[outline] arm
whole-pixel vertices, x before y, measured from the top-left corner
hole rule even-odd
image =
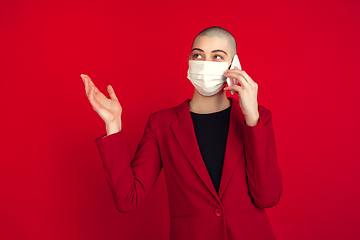
[[[111,99],[109,99],[102,93],[99,90],[94,84],[88,75],[82,74],[81,73],[81,77],[84,83],[85,87],[85,91],[89,101],[94,111],[98,113],[98,114],[102,119],[105,123],[106,127],[107,135],[110,135],[119,132],[121,129],[121,118],[122,108],[119,102],[111,85],[107,85],[107,91]]]
[[[248,188],[254,202],[259,208],[264,208],[271,207],[277,204],[282,193],[282,178],[280,170],[277,163],[276,149],[273,129],[271,112],[264,108],[259,108],[260,115],[258,123],[253,127],[243,124],[243,127],[245,142],[246,172],[248,181]]]
[[[129,212],[135,210],[138,205],[142,202],[155,183],[159,175],[162,168],[162,164],[155,133],[155,127],[152,121],[152,117],[150,117],[145,129],[145,131],[136,151],[135,157],[131,160],[127,150],[122,131],[106,137],[96,139],[96,143],[103,161],[104,172],[117,208],[121,212]]]
[[[104,171],[108,182],[117,208],[122,212],[128,212],[133,210],[141,203],[156,181],[158,177],[162,167],[156,136],[155,126],[151,117],[150,117],[142,139],[137,149],[134,159],[130,163],[130,158],[128,154],[121,129],[121,117],[122,109],[113,89],[110,85],[106,88],[111,99],[109,99],[99,91],[91,80],[89,76],[82,74],[81,76],[85,85],[85,91],[90,103],[94,109],[104,121],[106,126],[107,137],[103,137],[96,139],[96,143],[103,161]]]
[[[245,141],[246,173],[248,180],[248,188],[254,202],[259,208],[271,207],[277,204],[282,193],[282,177],[277,162],[274,136],[272,122],[271,112],[263,107],[259,107],[257,101],[258,86],[246,72],[235,67],[235,69],[228,70],[224,77],[231,77],[237,80],[240,85],[234,85],[224,88],[224,90],[232,90],[236,91],[239,97],[239,105],[245,118],[245,123],[243,123],[243,129]]]

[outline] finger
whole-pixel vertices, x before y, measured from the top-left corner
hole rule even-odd
[[[107,91],[111,99],[114,100],[118,101],[118,100],[114,91],[114,90],[111,85],[108,85],[107,87]]]
[[[89,76],[85,74],[82,74],[80,75],[83,80],[83,81],[89,79],[90,81],[90,77]]]
[[[230,73],[230,71],[225,74],[225,77],[230,77],[235,79],[239,82],[242,87],[247,87],[245,86],[249,85],[245,77],[240,73],[232,71]]]
[[[85,92],[88,97],[88,93],[89,91],[88,86],[85,74],[82,74],[80,75],[82,79],[85,86]]]
[[[104,102],[105,101],[109,100],[109,98],[103,94],[95,85],[91,86],[94,88],[94,95],[96,100],[102,105]]]
[[[249,84],[256,84],[254,80],[253,82],[253,79],[243,70],[241,70],[237,68],[241,73],[245,77]]]
[[[95,93],[99,93],[100,91],[95,85],[92,81],[90,77],[88,75],[84,74],[84,80],[87,87],[88,85],[86,92],[87,92],[87,96],[90,92],[92,87],[94,87]]]
[[[222,90],[227,91],[228,91],[232,90],[238,93],[238,94],[243,90],[241,86],[237,85],[231,85],[233,86],[226,87]]]
[[[241,74],[244,77],[248,84],[254,87],[256,86],[257,88],[257,83],[254,81],[253,80],[244,70],[240,70],[240,69],[236,67],[236,69],[228,70],[228,72],[233,73]]]
[[[97,93],[101,91],[98,89],[90,78],[91,77],[87,77],[87,79],[89,83],[90,86],[95,88],[95,93]]]
[[[96,101],[95,96],[95,89],[93,86],[90,91],[89,96],[88,98],[93,108],[97,113],[100,108],[101,108],[100,104]]]
[[[88,82],[90,86],[93,86],[94,85],[91,79],[88,75],[84,74],[82,74],[82,76],[83,80]]]
[[[81,74],[81,76],[85,85],[85,90],[87,97],[88,95],[88,98],[91,91],[93,85],[94,87],[94,85],[91,80],[89,76],[85,74]]]

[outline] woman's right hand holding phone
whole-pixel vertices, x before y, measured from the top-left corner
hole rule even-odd
[[[81,73],[81,77],[85,85],[85,91],[90,103],[95,111],[96,111],[103,120],[105,122],[107,135],[113,134],[121,131],[121,118],[122,108],[119,102],[111,85],[107,85],[107,91],[110,97],[110,99],[106,97],[103,93],[101,93],[91,80],[89,76]]]

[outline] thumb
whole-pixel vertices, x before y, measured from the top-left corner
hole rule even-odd
[[[107,87],[107,91],[109,95],[112,100],[117,100],[118,102],[118,100],[114,91],[114,90],[111,85],[108,85]]]

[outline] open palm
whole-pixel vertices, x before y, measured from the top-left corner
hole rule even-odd
[[[112,124],[120,120],[122,111],[122,108],[117,98],[113,89],[110,85],[107,87],[107,91],[111,99],[108,98],[102,93],[98,89],[91,80],[89,76],[81,73],[81,76],[85,85],[85,91],[88,98],[93,108],[99,115],[102,118],[106,125]]]

